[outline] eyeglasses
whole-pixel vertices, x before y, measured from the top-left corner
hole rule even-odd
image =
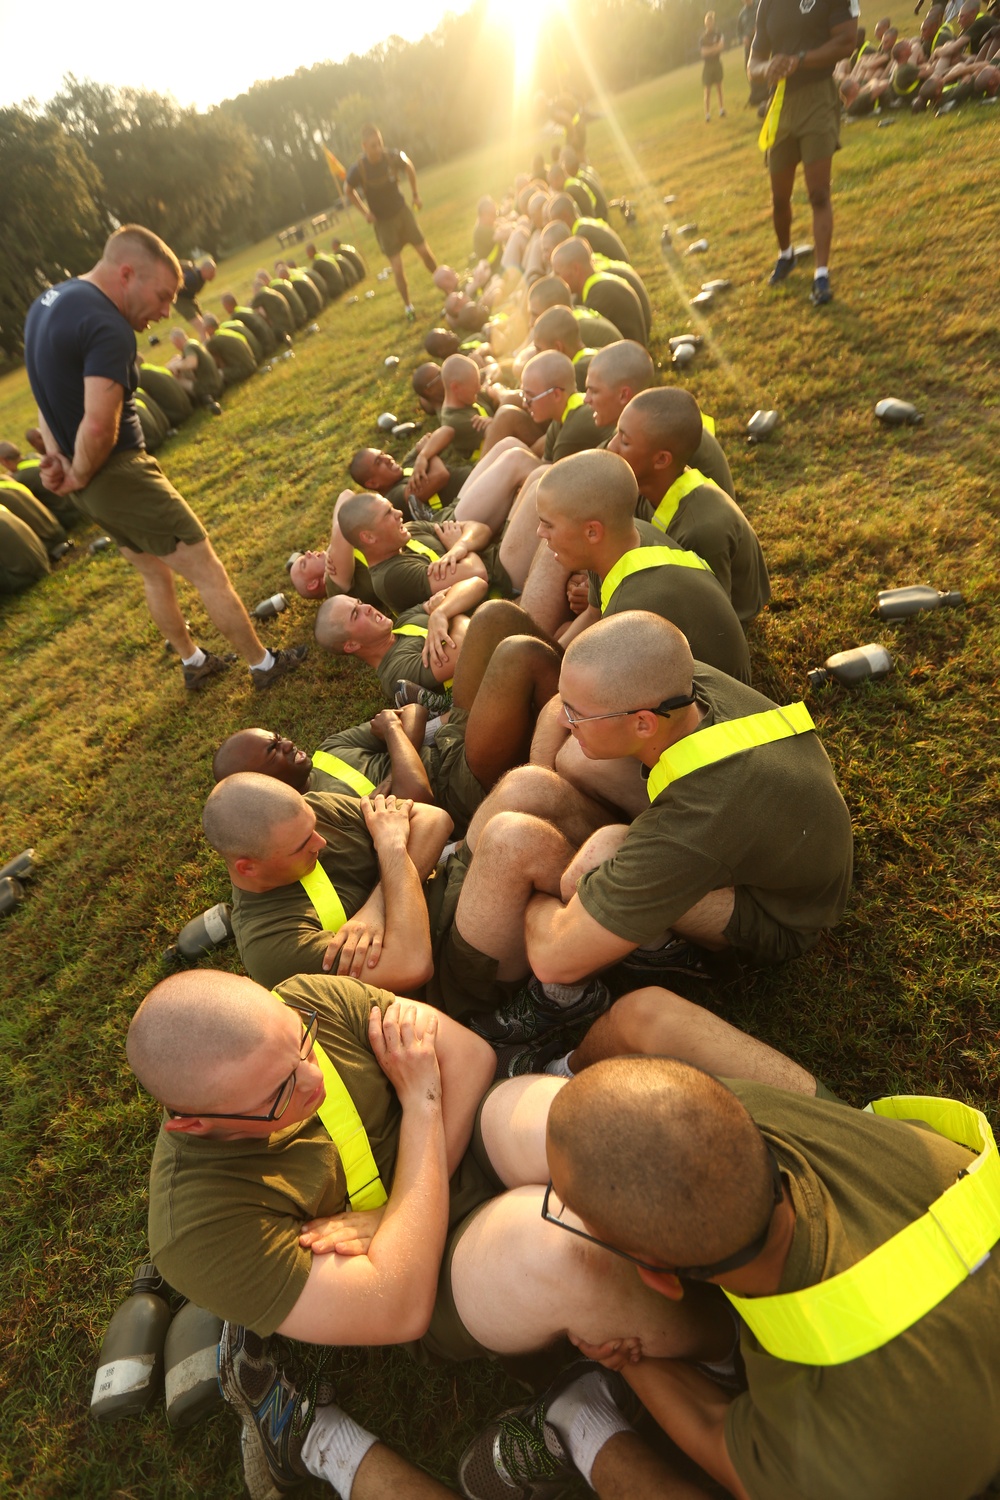
[[[549,1212],[549,1203],[554,1184],[549,1180],[542,1202],[541,1213],[542,1219],[619,1257],[642,1269],[655,1274],[667,1274],[689,1279],[704,1280],[741,1267],[755,1259],[765,1247],[769,1234],[774,1211],[783,1200],[784,1190],[781,1170],[769,1147],[767,1152],[772,1178],[773,1199],[764,1227],[754,1239],[741,1249],[718,1261],[704,1265],[667,1267],[648,1263],[601,1239],[564,1222],[560,1217]]]
[[[533,394],[521,389],[520,394],[526,405],[530,407],[537,401],[561,388],[558,387],[551,387],[538,393]]]
[[[171,1118],[231,1119],[253,1122],[272,1122],[280,1119],[289,1106],[295,1090],[297,1066],[280,1085],[270,1109],[266,1114],[213,1113],[204,1111],[190,1112],[167,1111]],[[299,1058],[300,1063],[309,1060],[316,1042],[318,1031],[318,1011],[289,1005],[288,1009],[294,1010],[303,1017],[303,1030]]]
[[[571,710],[566,703],[562,700],[562,713],[567,723],[572,727],[580,723],[625,716],[641,712],[650,712],[659,716],[665,716],[675,710],[690,706],[697,700],[694,690],[688,695],[678,696],[665,700],[654,708],[638,708],[591,715],[580,715]]]

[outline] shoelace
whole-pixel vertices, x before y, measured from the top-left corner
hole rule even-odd
[[[500,1422],[498,1434],[498,1446],[500,1459],[509,1478],[518,1483],[554,1478],[565,1471],[565,1463],[552,1453],[536,1429],[517,1415],[513,1415]]]

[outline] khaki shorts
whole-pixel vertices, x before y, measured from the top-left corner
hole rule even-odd
[[[196,299],[184,293],[180,293],[175,300],[174,306],[178,314],[187,321],[191,321],[202,315],[200,306]]]
[[[736,887],[733,913],[723,933],[724,940],[735,949],[760,962],[784,962],[800,956],[814,947],[821,933],[815,930],[794,930],[781,924],[763,908],[746,888]]]
[[[406,206],[390,218],[382,220],[376,219],[374,227],[377,241],[384,254],[390,259],[400,253],[404,246],[408,244],[416,246],[423,243],[424,236],[410,208]]]
[[[459,899],[471,857],[464,843],[451,857],[445,869],[438,872],[428,888],[428,906],[435,969],[425,991],[428,1000],[454,1018],[461,1020],[479,1011],[493,1011],[509,1002],[525,981],[500,981],[497,977],[498,961],[476,950],[458,931],[455,920]]]
[[[158,463],[143,450],[115,452],[85,489],[73,495],[80,509],[110,534],[116,543],[133,551],[162,557],[174,552],[180,541],[192,546],[205,539],[207,534],[194,513],[165,476]]]
[[[433,783],[438,800],[452,818],[455,826],[454,838],[463,838],[472,817],[486,795],[486,791],[473,774],[467,762],[464,745],[468,711],[452,707],[448,723],[439,729],[435,742],[435,756],[433,766]]]
[[[832,157],[840,147],[840,129],[841,105],[836,82],[831,77],[818,80],[786,95],[781,109],[775,142],[766,155],[770,173],[782,172],[801,162],[805,165]]]

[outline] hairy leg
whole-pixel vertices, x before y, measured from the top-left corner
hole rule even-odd
[[[609,760],[594,760],[587,757],[573,738],[569,737],[563,743],[556,756],[555,767],[559,774],[587,795],[598,798],[621,810],[629,819],[633,819],[649,806],[648,794],[639,763],[631,759]]]
[[[144,587],[148,611],[154,623],[179,656],[189,659],[196,651],[196,644],[190,635],[178,603],[173,572],[167,564],[153,554],[136,552],[124,545],[119,548],[123,556],[139,573]]]
[[[623,995],[607,1013],[595,1022],[571,1057],[570,1066],[574,1074],[605,1058],[641,1054],[672,1057],[719,1076],[749,1079],[791,1091],[815,1095],[816,1079],[785,1055],[726,1022],[722,1018],[664,988],[650,985]]]
[[[463,885],[455,917],[456,930],[472,947],[498,961],[497,977],[503,982],[527,977],[530,968],[527,957],[524,916],[529,899],[538,891],[557,896],[561,875],[574,850],[564,835],[552,824],[523,812],[503,811],[490,818],[478,837],[473,859]]]
[[[490,1163],[507,1188],[547,1182],[549,1174],[545,1150],[546,1125],[552,1100],[567,1080],[539,1074],[531,1074],[505,1081],[488,1093],[481,1110],[481,1133]]]
[[[453,699],[457,707],[468,709],[472,708],[494,653],[502,641],[514,636],[530,636],[554,646],[537,627],[521,607],[510,600],[487,600],[477,608],[467,630],[461,658],[455,672]]]
[[[554,636],[559,628],[574,618],[568,603],[566,589],[571,570],[562,565],[547,546],[537,545],[521,594],[521,605],[539,626]]]
[[[161,560],[194,585],[201,596],[210,618],[220,633],[249,664],[257,663],[264,657],[265,649],[259,640],[243,604],[233,588],[225,569],[209,541],[205,540],[193,545],[180,543],[175,551]]]
[[[349,1500],[383,1500],[390,1494],[394,1500],[436,1500],[440,1497],[454,1496],[457,1492],[445,1486],[381,1443],[376,1443],[363,1458],[355,1476]]]
[[[496,443],[510,437],[515,437],[529,447],[533,446],[544,433],[544,428],[539,427],[522,407],[509,403],[504,403],[497,410],[486,432],[482,448],[483,457],[492,450]]]
[[[521,766],[509,772],[499,782],[475,813],[466,837],[470,849],[476,850],[479,837],[492,817],[501,812],[510,811],[523,812],[551,823],[561,831],[575,850],[598,829],[609,821],[608,811],[581,793],[558,775],[545,768],[536,766]]]
[[[731,887],[711,891],[672,924],[672,930],[678,936],[712,951],[723,951],[728,945],[723,934],[732,916],[735,902],[735,890]]]
[[[532,734],[539,710],[557,692],[561,659],[560,653],[552,646],[532,636],[515,636],[500,642],[493,654],[470,712],[465,739],[465,755],[470,768],[482,786],[490,789],[503,773],[525,762],[529,753]]]
[[[651,1450],[636,1433],[620,1432],[611,1437],[600,1450],[594,1462],[591,1474],[591,1484],[600,1500],[707,1500],[712,1491],[679,1475]]]
[[[527,479],[510,514],[510,519],[500,547],[500,559],[517,590],[523,588],[533,561],[540,544],[537,533],[538,519],[535,491],[544,467]]]

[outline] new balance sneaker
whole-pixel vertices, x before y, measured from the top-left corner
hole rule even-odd
[[[773,287],[782,283],[791,273],[795,266],[795,258],[793,254],[787,257],[779,256],[767,284]]]
[[[465,1500],[540,1500],[561,1495],[581,1479],[555,1428],[546,1418],[554,1400],[585,1375],[599,1374],[605,1393],[631,1422],[640,1406],[620,1376],[604,1370],[589,1361],[577,1360],[565,1369],[535,1403],[503,1412],[482,1430],[465,1451],[459,1463],[458,1482]]]
[[[815,307],[826,305],[834,299],[829,275],[820,275],[815,277],[809,299],[811,304]]]
[[[443,692],[438,693],[405,679],[401,679],[394,682],[394,705],[398,710],[412,704],[417,704],[427,709],[430,713],[438,715],[446,711],[451,705],[451,694]]]
[[[218,655],[206,652],[204,660],[200,666],[183,666],[184,685],[187,690],[195,692],[201,691],[208,683],[211,678],[228,670],[237,659],[234,654]]]
[[[657,982],[657,977],[678,974],[701,979],[709,979],[711,975],[707,966],[707,955],[705,951],[681,939],[676,939],[657,949],[635,949],[622,960],[617,967],[624,973],[645,984]]]
[[[534,1043],[550,1034],[592,1022],[605,1012],[611,1004],[611,993],[601,979],[595,977],[588,981],[582,995],[567,1007],[560,1006],[546,995],[540,981],[533,976],[507,1005],[494,1012],[472,1017],[468,1023],[473,1030],[494,1045],[501,1044]]]
[[[273,651],[273,662],[271,668],[250,668],[250,675],[256,689],[267,689],[281,677],[295,671],[306,657],[309,649],[307,645],[303,644]]]
[[[411,495],[406,501],[412,520],[432,523],[437,520],[438,513],[428,504]]]
[[[218,1377],[223,1397],[236,1410],[242,1420],[241,1447],[245,1481],[251,1500],[276,1500],[299,1487],[308,1475],[300,1457],[316,1408],[333,1401],[333,1387],[316,1375],[301,1392],[282,1373],[274,1356],[274,1340],[265,1340],[243,1327],[226,1321],[219,1345]]]

